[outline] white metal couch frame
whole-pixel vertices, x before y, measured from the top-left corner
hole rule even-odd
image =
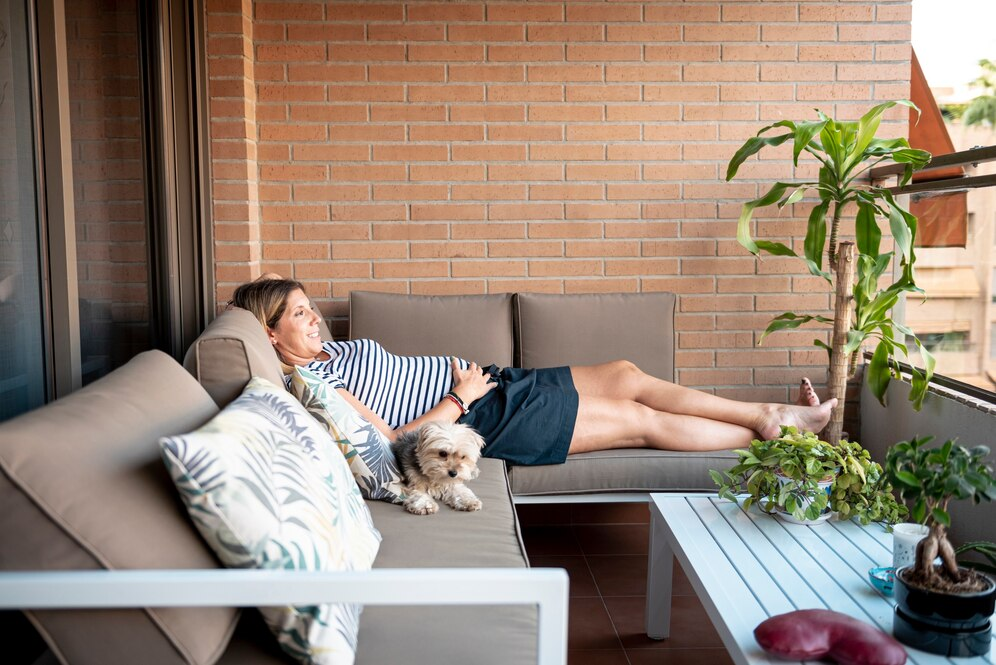
[[[537,664],[542,665],[566,665],[568,577],[564,569],[546,568],[518,569],[497,568],[425,569],[381,569],[357,572],[317,572],[245,570],[152,570],[0,572],[0,608],[17,610],[219,606],[253,607],[344,602],[370,605],[536,605],[538,622]]]

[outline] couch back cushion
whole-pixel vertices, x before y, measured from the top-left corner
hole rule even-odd
[[[158,438],[198,428],[218,411],[212,399],[175,360],[160,352],[150,350],[82,390],[0,425],[0,553],[0,568],[7,570],[114,569],[163,569],[216,568],[219,564],[184,513],[166,469],[161,462]],[[225,649],[238,616],[233,608],[157,608],[128,610],[39,611],[28,614],[62,662],[130,665],[136,662],[211,665]]]
[[[484,365],[493,363],[503,367],[512,365],[513,355],[512,320],[512,294],[441,296],[404,295],[370,292],[354,291],[350,295],[350,339],[375,339],[390,352],[401,355],[452,355]]]
[[[670,381],[674,379],[674,331],[675,295],[671,293],[596,294],[564,295],[520,293],[515,297],[517,350],[516,361],[518,366],[527,368],[569,365],[591,365],[619,359],[630,360],[648,374]]]
[[[254,376],[262,377],[278,385],[282,385],[283,375],[280,360],[269,341],[264,328],[249,311],[237,308],[223,312],[209,324],[202,334],[196,339],[186,353],[184,365],[214,400],[218,407],[222,408],[239,396],[250,379]]]

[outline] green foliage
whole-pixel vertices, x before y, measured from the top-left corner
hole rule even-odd
[[[843,518],[857,518],[863,525],[873,521],[896,522],[907,513],[905,507],[897,503],[891,492],[891,486],[882,469],[858,443],[843,441],[835,446],[821,440],[811,432],[801,432],[795,427],[783,426],[780,438],[765,441],[753,440],[749,448],[735,451],[740,461],[726,472],[710,471],[711,478],[719,487],[719,496],[737,502],[737,494],[746,493],[743,504],[745,509],[756,503],[768,514],[781,508],[798,519],[817,519],[827,506]],[[820,487],[819,482],[833,478],[829,493]]]
[[[955,551],[956,555],[959,555],[958,563],[963,567],[975,569],[982,572],[987,573],[992,576],[996,576],[996,543],[989,541],[973,541],[959,546]],[[982,561],[961,555],[970,555],[975,554],[979,555],[986,560]]]
[[[921,355],[924,369],[913,371],[910,399],[919,411],[934,370],[934,359],[909,329],[893,321],[888,314],[903,292],[922,292],[914,281],[916,218],[898,204],[888,189],[872,186],[860,180],[867,170],[886,159],[904,165],[901,185],[909,182],[914,171],[929,163],[930,153],[911,148],[905,139],[875,139],[884,112],[898,104],[920,110],[906,99],[876,105],[857,121],[835,121],[817,109],[818,120],[798,123],[786,120],[762,128],[755,137],[748,139],[729,162],[726,179],[732,180],[745,160],[765,148],[792,141],[794,164],[805,151],[821,164],[817,181],[777,182],[764,195],[743,205],[736,236],[741,245],[757,256],[762,251],[778,256],[791,256],[800,259],[811,273],[832,283],[835,276],[823,268],[823,254],[826,249],[831,269],[836,259],[836,245],[843,211],[853,203],[856,208],[855,232],[858,254],[854,292],[854,317],[850,324],[847,343],[842,352],[853,358],[863,344],[875,341],[875,356],[867,371],[874,394],[883,404],[890,379],[899,376],[898,356],[910,355],[904,339],[911,336]],[[819,199],[809,218],[801,255],[782,242],[754,239],[750,228],[755,209],[775,205],[780,209],[800,201],[811,190]],[[773,319],[760,339],[775,331],[791,329],[813,322],[832,325],[832,318],[787,312]],[[885,288],[878,287],[894,259],[900,262],[901,276]],[[881,252],[882,223],[887,223],[894,239],[895,251]],[[827,345],[817,340],[816,344],[832,353]]]
[[[983,73],[970,85],[982,88],[983,94],[975,98],[967,105],[961,118],[965,125],[986,124],[996,129],[996,63],[987,59],[983,59],[978,62]]]
[[[894,483],[902,499],[912,503],[911,515],[913,520],[920,523],[939,524],[949,528],[951,522],[947,507],[950,500],[970,500],[975,504],[996,499],[996,478],[990,465],[986,461],[991,449],[985,446],[977,446],[971,449],[958,445],[950,439],[940,446],[927,447],[934,437],[915,437],[911,440],[898,443],[891,447],[887,453],[885,468],[890,481]]]

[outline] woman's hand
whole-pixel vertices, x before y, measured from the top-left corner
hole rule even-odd
[[[476,363],[472,362],[468,369],[461,369],[456,358],[451,356],[450,360],[452,376],[452,389],[465,403],[469,407],[471,403],[480,398],[496,387],[496,383],[490,382],[490,375],[485,373]]]

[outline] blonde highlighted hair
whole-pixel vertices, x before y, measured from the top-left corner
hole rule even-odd
[[[296,290],[305,291],[303,286],[299,281],[288,279],[259,279],[241,285],[236,289],[232,298],[232,305],[247,310],[253,314],[267,330],[275,329],[284,313],[289,295]]]

